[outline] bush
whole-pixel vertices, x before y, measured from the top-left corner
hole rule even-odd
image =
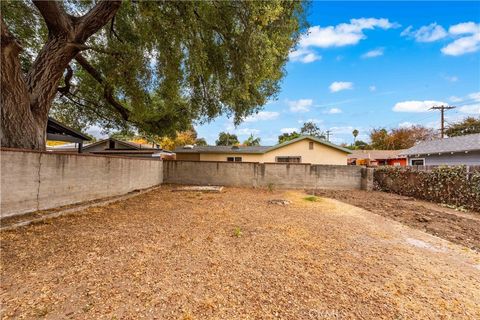
[[[460,208],[465,208],[480,212],[480,171],[474,171],[469,173],[466,166],[442,166],[426,171],[419,170],[411,167],[390,167],[386,166],[377,168],[374,173],[374,186],[376,190],[391,192],[416,198],[426,200]]]

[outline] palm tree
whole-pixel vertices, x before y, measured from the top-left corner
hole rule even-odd
[[[352,132],[352,133],[354,137],[354,145],[356,141],[356,139],[357,135],[358,137],[359,131],[356,129],[355,128]]]

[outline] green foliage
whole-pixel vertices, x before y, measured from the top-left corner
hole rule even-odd
[[[197,140],[196,138],[195,145],[200,146],[206,146],[208,145],[205,139],[206,138],[198,138]]]
[[[243,145],[248,146],[259,146],[260,144],[261,139],[259,137],[255,138],[252,133],[248,139],[243,142]]]
[[[472,117],[468,117],[463,120],[459,122],[449,125],[445,132],[447,136],[451,137],[471,134],[480,133],[480,117],[478,118]]]
[[[308,122],[304,123],[300,131],[300,132],[301,135],[305,135],[312,136],[320,138],[325,139],[326,135],[325,134],[318,126],[318,125],[313,122]]]
[[[267,186],[269,192],[273,192],[275,187],[273,183],[268,183]]]
[[[236,237],[240,237],[242,234],[241,228],[240,227],[236,227],[234,230],[233,236],[234,235]]]
[[[297,138],[301,136],[300,134],[294,131],[295,132],[289,133],[284,133],[278,136],[278,143],[280,144]]]
[[[434,130],[420,125],[416,125],[405,128],[395,128],[388,131],[384,128],[374,129],[370,132],[371,148],[378,150],[393,150],[406,149],[410,148],[420,141],[428,140],[434,138],[436,135]]]
[[[301,1],[123,1],[114,21],[89,38],[87,44],[90,49],[81,52],[93,67],[98,71],[113,90],[114,97],[128,110],[129,115],[127,121],[103,98],[104,86],[97,81],[76,62],[70,64],[73,71],[70,92],[55,99],[51,112],[55,117],[82,128],[92,125],[102,126],[107,131],[124,129],[132,125],[139,130],[159,136],[170,135],[186,130],[192,122],[203,123],[221,115],[232,116],[236,125],[246,117],[260,110],[264,104],[278,93],[280,82],[284,75],[289,52],[297,42],[301,31],[306,28],[305,3]],[[2,15],[11,32],[22,42],[25,49],[21,54],[22,65],[27,70],[48,38],[44,20],[29,1],[2,1]],[[95,5],[97,1],[79,1],[69,0],[64,2],[65,11],[74,16],[81,16]]]
[[[314,196],[306,196],[308,197],[304,197],[303,199],[310,202],[318,202],[320,199],[318,197]]]
[[[219,146],[227,146],[238,145],[239,143],[238,137],[234,134],[231,134],[227,132],[220,132],[219,135],[218,140],[216,140],[216,145]]]
[[[374,174],[374,181],[376,189],[400,194],[456,207],[463,207],[480,212],[480,171],[476,170],[468,173],[466,166],[443,166],[437,167],[431,170],[425,171],[409,167],[393,167],[386,166],[376,168]]]

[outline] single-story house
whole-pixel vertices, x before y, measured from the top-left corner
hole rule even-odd
[[[347,156],[351,151],[334,144],[318,138],[310,136],[302,136],[295,139],[273,146],[194,146],[188,145],[174,150],[177,160],[208,161],[252,162],[267,163],[277,162],[278,163],[303,163],[320,164],[343,165],[347,165]]]
[[[480,165],[480,134],[472,134],[468,135],[447,138],[421,142],[409,149],[405,150],[402,154],[408,157],[408,165]]]
[[[70,144],[55,147],[51,147],[47,146],[47,151],[77,152],[81,152],[84,142],[91,140],[88,136],[76,130],[65,125],[50,117],[48,119],[46,132],[47,134],[47,140],[53,141],[57,141],[70,142]]]
[[[353,165],[381,166],[383,165],[400,166],[407,166],[407,157],[400,154],[406,150],[353,150],[351,154],[348,157],[348,164]]]
[[[138,157],[147,158],[156,157],[164,159],[175,159],[175,154],[167,150],[161,149],[159,145],[143,144],[123,141],[112,138],[107,139],[101,140],[91,144],[84,146],[82,150],[84,153],[88,153],[100,155],[112,155],[134,157]]]

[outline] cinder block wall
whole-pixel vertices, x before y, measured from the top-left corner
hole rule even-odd
[[[158,160],[71,154],[64,154],[8,149],[1,149],[1,217],[5,217],[37,210],[47,209],[70,204],[124,194],[134,190],[146,188],[161,184],[163,178],[162,161]]]
[[[362,168],[358,166],[336,165],[285,164],[276,163],[218,162],[196,161],[164,161],[164,183],[181,184],[238,186],[257,187],[264,187],[270,185],[282,188],[303,188],[358,189],[371,190],[373,186],[373,169]]]

